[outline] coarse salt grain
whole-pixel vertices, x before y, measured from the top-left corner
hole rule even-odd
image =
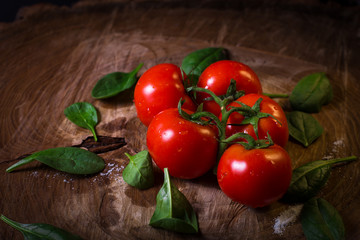
[[[302,204],[298,205],[297,205],[289,207],[289,208],[281,213],[275,220],[274,227],[273,225],[274,232],[275,234],[282,235],[285,230],[286,227],[291,224],[295,222],[300,213],[303,206]]]

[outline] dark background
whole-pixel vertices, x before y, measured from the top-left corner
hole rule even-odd
[[[77,2],[79,0],[2,0],[0,3],[0,22],[11,22],[15,20],[16,19],[16,15],[19,9],[20,8],[26,6],[30,6],[34,4],[41,3],[51,3],[60,6],[70,6]],[[314,0],[314,2],[325,3],[336,3],[345,6],[351,6],[360,5],[360,0]]]
[[[4,0],[0,1],[0,22],[11,22],[15,20],[16,16],[17,13],[20,8],[26,6],[30,6],[39,3],[50,3],[61,6],[63,5],[68,6],[70,6],[77,2],[77,0]]]

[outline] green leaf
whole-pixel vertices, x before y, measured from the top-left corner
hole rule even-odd
[[[279,93],[262,93],[262,94],[271,98],[289,98],[289,94]]]
[[[291,106],[294,110],[297,110],[309,113],[314,113],[319,112],[322,106],[328,104],[332,100],[333,96],[333,92],[332,87],[329,80],[325,74],[326,73],[315,73],[306,76],[300,80],[293,90],[289,98]]]
[[[101,78],[96,84],[93,89],[91,94],[93,98],[98,99],[103,99],[112,97],[127,89],[131,88],[137,81],[136,75],[142,67],[144,65],[141,63],[132,71],[128,73],[120,72],[116,72],[110,73]]]
[[[129,164],[125,168],[123,172],[123,177],[124,181],[130,185],[139,189],[146,189],[152,187],[154,184],[154,175],[152,165],[152,161],[148,151],[142,151],[133,156],[126,153],[125,154],[129,159]]]
[[[1,215],[0,219],[23,234],[25,240],[40,240],[44,239],[53,240],[78,240],[82,239],[78,236],[72,234],[64,230],[48,224],[39,223],[31,224],[25,224],[19,223],[7,218],[3,215]]]
[[[303,231],[307,239],[316,240],[340,240],[345,239],[345,228],[341,217],[337,210],[328,202],[321,198],[316,199],[314,198],[304,204],[303,208],[300,215],[300,219],[302,226]]]
[[[204,70],[211,64],[220,60],[223,60],[228,59],[227,53],[225,49],[223,48],[205,48],[193,52],[189,54],[183,59],[182,63],[181,68],[186,74],[190,80],[191,82],[190,86],[194,86],[197,84],[198,80],[199,77]]]
[[[89,129],[92,133],[94,137],[94,140],[97,141],[97,135],[96,137],[95,127],[98,123],[98,119],[97,112],[95,108],[92,104],[85,102],[78,102],[71,105],[64,110],[64,113],[67,118],[72,122],[77,125],[83,128]]]
[[[104,160],[96,154],[80,148],[70,147],[60,147],[58,148],[52,148],[37,152],[21,160],[7,169],[6,171],[10,172],[23,165],[33,161],[37,160],[55,169],[65,172],[73,174],[93,174],[99,172],[103,170],[105,166]]]
[[[289,133],[291,137],[292,137],[301,143],[304,147],[308,147],[311,144],[319,137],[320,137],[323,132],[323,128],[317,120],[313,117],[310,114],[298,111],[294,111],[292,112],[286,113],[286,115],[289,127]]]
[[[151,219],[149,224],[154,227],[158,227],[177,232],[186,233],[198,233],[198,225],[196,215],[192,207],[186,198],[176,187],[172,185],[167,167],[164,170],[164,183],[162,187],[157,195],[156,200],[156,208],[154,213]]]
[[[331,171],[331,167],[335,164],[343,162],[352,161],[356,159],[356,156],[351,156],[349,157],[330,160],[319,160],[308,163],[297,168],[293,170],[291,182],[289,187],[286,193],[283,198],[284,201],[289,202],[304,202],[315,196],[321,189],[327,181],[330,175]]]

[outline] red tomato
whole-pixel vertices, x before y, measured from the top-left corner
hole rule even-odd
[[[173,64],[164,63],[156,65],[147,70],[140,78],[136,85],[134,95],[134,101],[136,108],[138,117],[144,125],[148,126],[155,115],[165,109],[177,107],[178,103],[181,98],[185,101],[182,107],[194,111],[196,110],[196,106],[188,95],[186,95],[182,80],[182,74],[180,68]]]
[[[178,112],[178,109],[172,108],[163,111],[157,115],[149,125],[146,139],[149,152],[156,165],[161,169],[168,168],[169,174],[172,176],[185,179],[192,179],[202,175],[212,168],[216,160],[218,145],[216,138],[216,134],[213,127],[207,126],[203,126],[189,121],[182,118]]]
[[[254,208],[268,205],[280,199],[286,192],[290,184],[292,174],[291,161],[287,152],[282,148],[276,144],[264,149],[258,149],[246,150],[241,144],[235,144],[226,149],[219,162],[217,173],[217,177],[220,187],[225,194],[233,200],[240,203]]]
[[[260,105],[260,112],[268,113],[275,117],[277,120],[269,116],[264,118],[261,118],[258,123],[258,135],[260,139],[267,139],[267,131],[274,142],[284,148],[288,141],[289,135],[288,125],[285,113],[279,104],[270,98],[269,97],[257,94],[249,94],[243,96],[236,100],[245,104],[252,107],[259,98],[263,99]],[[244,116],[236,112],[231,114],[227,122],[226,133],[227,136],[230,136],[238,132],[242,132],[246,133],[250,135],[255,139],[257,139],[253,126],[250,124],[239,126],[233,126],[228,124],[239,124],[244,120]],[[240,107],[240,104],[233,102],[227,107],[231,106]]]
[[[212,64],[203,71],[199,78],[197,86],[203,88],[210,90],[218,96],[225,95],[230,84],[231,79],[234,79],[236,82],[236,88],[239,92],[241,90],[245,91],[245,94],[254,93],[262,94],[262,87],[260,82],[256,74],[251,68],[244,64],[236,61],[228,60],[222,60]],[[209,97],[209,95],[205,93],[200,92],[196,94],[198,103],[204,103],[204,110],[211,112],[218,116],[220,115],[220,109],[218,105],[213,101],[204,101],[205,98]]]

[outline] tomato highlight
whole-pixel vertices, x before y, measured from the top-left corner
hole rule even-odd
[[[171,108],[163,111],[156,116],[150,124],[148,128],[146,140],[148,149],[150,154],[157,166],[161,169],[168,168],[169,174],[174,177],[185,179],[191,179],[199,177],[204,174],[212,168],[216,161],[218,147],[218,143],[216,137],[216,131],[210,126],[203,126],[185,119],[180,116],[177,108]]]
[[[173,64],[167,63],[162,63],[154,66],[147,70],[140,78],[135,87],[134,97],[134,101],[138,117],[145,126],[149,126],[152,119],[160,112],[169,108],[176,108],[180,99],[185,101],[183,108],[195,111],[197,107],[190,97],[186,94],[183,82],[186,77],[179,67]]]

